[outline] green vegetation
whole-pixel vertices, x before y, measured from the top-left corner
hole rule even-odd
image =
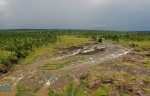
[[[65,85],[62,93],[57,93],[53,91],[50,89],[49,90],[49,96],[86,96],[86,85],[85,87],[84,83],[81,82],[78,86],[75,86],[71,83],[67,83],[69,84]]]
[[[70,63],[74,61],[61,61],[59,62],[51,62],[47,64],[46,64],[40,68],[44,69],[42,70],[54,70],[62,68],[66,65],[70,64]]]
[[[57,50],[57,48],[60,49],[69,48],[75,46],[82,46],[80,45],[94,42],[89,38],[86,38],[74,36],[63,35],[59,36],[57,35],[58,40],[57,41],[57,42],[50,44],[46,45],[48,46],[43,46],[37,49],[33,52],[31,53],[33,54],[29,54],[29,56],[27,58],[23,59],[21,63],[25,64],[29,64],[31,62],[36,58],[38,58],[42,56],[47,56],[47,58],[52,55],[57,53],[61,53],[64,51],[62,50]]]
[[[51,96],[66,96],[62,93],[56,93],[49,88],[49,92],[48,95]]]
[[[64,88],[64,92],[65,96],[74,96],[74,87],[72,83],[67,84]]]
[[[32,52],[37,48],[42,47],[40,46],[44,46],[50,43],[53,43],[57,41],[57,36],[56,36],[53,34],[52,34],[45,32],[24,32],[20,31],[10,32],[12,31],[8,32],[2,31],[0,33],[0,53],[2,53],[0,57],[0,64],[3,64],[7,66],[11,66],[10,65],[18,63],[19,60],[25,58]]]
[[[149,93],[150,93],[150,89],[145,89],[144,87],[143,91]]]
[[[142,55],[149,55],[150,53],[147,51],[140,51],[142,52],[137,52],[137,54]]]
[[[66,35],[62,35],[58,37],[59,39],[59,41],[55,42],[57,43],[53,45],[58,46],[65,48],[68,48],[74,46],[81,46],[82,44],[91,43],[92,41],[92,39],[83,37],[79,37],[75,35],[70,36]]]
[[[150,84],[150,77],[146,77],[144,80],[144,82]]]
[[[128,76],[129,74],[127,72],[123,71],[119,71],[115,73],[118,75]]]
[[[150,56],[149,50],[145,50],[143,49],[146,48],[150,48],[150,33],[148,32],[110,32],[90,30],[1,30],[0,33],[0,69],[10,67],[14,65],[12,64],[28,64],[34,60],[36,58],[42,57],[43,56],[47,57],[57,53],[61,53],[65,50],[70,50],[69,48],[79,47],[85,44],[96,43],[102,43],[108,41],[121,44],[126,46],[135,47],[141,47],[140,51],[137,52],[137,55],[140,55],[146,58],[142,60],[141,61],[142,65],[140,63],[139,66],[134,62],[130,62],[130,60],[127,61],[122,64],[115,66],[116,70],[108,70],[113,72],[108,75],[105,73],[104,68],[107,72],[107,69],[103,66],[97,66],[91,67],[93,74],[97,74],[97,76],[91,76],[90,80],[89,81],[97,83],[92,83],[94,84],[95,89],[90,86],[90,87],[83,83],[87,83],[86,81],[90,77],[89,74],[84,74],[79,77],[81,81],[84,81],[76,85],[72,83],[67,84],[60,93],[57,93],[49,89],[49,96],[86,96],[88,93],[93,96],[108,96],[109,91],[108,93],[110,87],[112,86],[118,89],[114,91],[118,91],[120,96],[130,96],[131,92],[130,91],[130,86],[128,86],[128,83],[132,83],[138,79],[136,76],[135,72],[139,70],[137,70],[133,73],[131,69],[128,73],[128,71],[120,71],[122,70],[120,66],[123,66],[123,68],[130,68],[130,69],[134,68],[138,66],[143,67],[146,71],[147,73],[147,69],[150,69],[150,64],[149,66],[150,61],[149,54]],[[52,62],[52,61],[46,64],[41,67],[40,68],[44,70],[54,70],[62,68],[74,62],[74,60],[60,60],[62,61]],[[24,96],[26,90],[24,85],[20,84],[18,85],[17,86],[17,91],[16,96]],[[142,81],[146,84],[150,84],[150,77],[147,77]],[[38,92],[40,88],[41,87],[37,85],[35,89],[32,89],[34,93]],[[79,54],[80,58],[75,59],[84,60],[88,58],[85,56],[80,56]],[[33,80],[36,79],[33,75],[29,78]],[[145,92],[150,92],[150,89],[144,89]],[[131,54],[129,59],[134,58]],[[98,73],[101,69],[103,73]],[[100,84],[99,83],[95,82],[100,80]],[[113,64],[112,63],[112,68],[114,67]],[[115,83],[117,82],[118,84]],[[121,83],[126,83],[124,84]]]
[[[110,41],[117,42],[124,45],[134,47],[138,46],[141,47],[145,47],[150,46],[150,33],[148,32],[117,32],[105,31],[87,30],[1,30],[0,33],[0,55],[1,53],[0,60],[0,68],[4,67],[5,66],[13,66],[11,65],[16,64],[20,61],[23,61],[21,62],[26,64],[30,63],[34,58],[38,58],[37,57],[47,53],[52,54],[54,53],[56,48],[59,47],[64,48],[68,48],[74,46],[81,46],[82,44],[93,43],[93,40],[97,42],[101,43],[107,40]]]
[[[142,60],[142,62],[147,63],[149,63],[150,62],[150,58],[144,58],[144,60]]]
[[[17,91],[16,96],[24,96],[25,86],[22,84],[18,84],[17,87]]]
[[[84,56],[80,56],[79,60],[80,59],[81,60],[85,60],[88,59]]]
[[[95,66],[90,68],[94,71],[101,70],[103,68],[100,66]]]
[[[35,89],[34,88],[34,93],[38,92],[41,88],[41,86],[37,85]]]
[[[109,84],[106,84],[96,90],[93,94],[93,96],[108,96]]]
[[[150,69],[150,65],[146,64],[143,64],[143,67],[149,69]]]
[[[75,86],[71,83],[70,83],[65,86],[64,85],[64,89],[62,93],[57,93],[53,91],[50,89],[49,90],[49,96],[86,96],[87,94],[87,89],[84,83],[81,82],[78,86]],[[104,85],[100,87],[96,90],[94,91],[92,96],[108,96],[109,91],[108,93],[109,89],[109,84],[104,84]]]
[[[117,89],[120,95],[121,96],[132,96],[125,90],[123,85],[119,85],[118,87],[117,85]]]
[[[86,96],[86,85],[85,87],[84,83],[81,82],[79,86],[79,87],[76,88],[76,91],[75,96]]]
[[[123,64],[123,66],[128,67],[133,67],[134,65],[134,64],[126,62]]]

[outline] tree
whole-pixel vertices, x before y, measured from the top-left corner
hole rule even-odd
[[[100,37],[96,40],[100,43],[102,43],[102,38]]]

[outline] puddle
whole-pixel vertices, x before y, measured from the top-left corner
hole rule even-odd
[[[4,90],[10,90],[11,88],[11,86],[0,86],[0,90],[6,91]]]

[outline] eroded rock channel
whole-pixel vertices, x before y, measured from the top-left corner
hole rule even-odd
[[[100,64],[113,59],[118,58],[129,53],[131,51],[130,50],[121,46],[121,45],[109,43],[104,43],[102,44],[95,44],[83,46],[80,48],[75,48],[75,49],[62,54],[59,56],[41,60],[38,60],[32,63],[25,66],[22,66],[3,76],[1,76],[0,81],[0,85],[8,86],[12,87],[8,90],[0,90],[0,96],[15,96],[15,95],[17,91],[17,85],[24,85],[26,90],[25,91],[25,96],[31,96],[29,95],[33,94],[36,96],[47,96],[49,87],[56,91],[61,91],[64,85],[70,82],[79,80],[79,76],[89,71],[91,67],[96,66]]]

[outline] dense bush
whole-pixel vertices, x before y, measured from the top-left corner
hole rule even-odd
[[[38,48],[44,45],[46,45],[50,43],[53,43],[57,41],[57,36],[54,34],[52,34],[48,32],[27,32],[19,31],[21,32],[15,31],[16,32],[12,31],[0,31],[0,52],[1,50],[0,59],[0,64],[4,64],[8,66],[12,64],[17,63],[19,59],[24,58],[29,55],[29,53],[35,50],[35,48]]]

